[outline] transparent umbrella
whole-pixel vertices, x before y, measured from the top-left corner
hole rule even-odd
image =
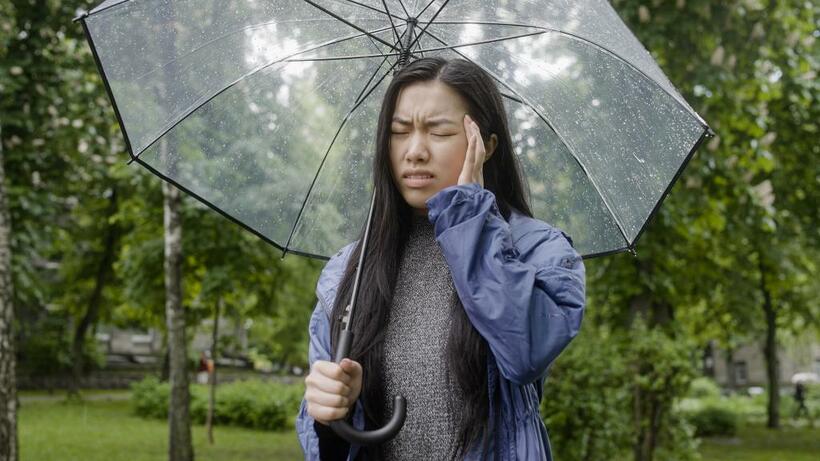
[[[285,252],[325,258],[356,237],[367,219],[372,195],[371,169],[375,129],[386,80],[410,60],[426,56],[469,59],[487,71],[502,90],[516,154],[524,170],[535,216],[570,233],[579,252],[587,257],[631,249],[695,150],[711,131],[678,92],[605,0],[275,0],[108,0],[80,17],[122,129],[132,159]]]

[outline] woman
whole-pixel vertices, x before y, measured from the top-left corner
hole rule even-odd
[[[340,364],[331,363],[342,313],[350,297],[361,238],[343,248],[324,268],[317,286],[318,303],[309,323],[311,372],[305,380],[306,391],[297,421],[297,431],[307,459],[471,459],[528,460],[551,459],[547,433],[538,411],[546,368],[579,331],[585,303],[585,267],[566,234],[531,217],[500,94],[488,74],[469,61],[432,58],[415,60],[394,76],[385,94],[378,123],[373,173],[377,197],[373,225],[352,328],[356,337],[349,357]],[[329,421],[346,418],[358,429],[375,429],[387,422],[394,395],[407,396],[407,420],[397,436],[379,447],[350,446],[327,426]]]

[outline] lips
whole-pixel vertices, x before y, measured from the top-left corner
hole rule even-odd
[[[431,172],[420,170],[412,171],[406,172],[402,175],[403,181],[407,187],[414,188],[418,188],[425,187],[433,182],[434,177]]]

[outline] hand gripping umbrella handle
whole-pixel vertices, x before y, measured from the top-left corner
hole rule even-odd
[[[361,445],[373,445],[382,443],[394,437],[402,427],[405,421],[406,413],[406,400],[403,396],[399,395],[395,397],[393,405],[392,417],[386,425],[378,429],[369,431],[359,431],[343,419],[329,422],[329,424],[335,433],[349,442]],[[334,362],[339,364],[347,355],[353,340],[354,335],[352,331],[345,329],[340,331],[338,345]]]

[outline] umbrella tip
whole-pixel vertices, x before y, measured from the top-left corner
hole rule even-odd
[[[78,16],[73,19],[73,22],[76,22],[84,19],[89,15],[88,11],[81,11]]]
[[[637,253],[635,249],[632,247],[628,247],[628,250],[630,254],[634,257],[637,257]]]

